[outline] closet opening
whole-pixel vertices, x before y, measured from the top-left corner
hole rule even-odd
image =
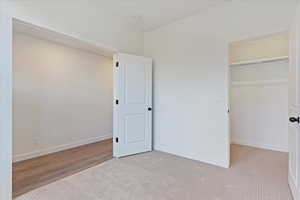
[[[282,32],[233,42],[229,44],[229,58],[230,62],[229,71],[229,120],[231,147],[231,165],[238,164],[240,159],[245,159],[250,156],[254,157],[261,153],[267,153],[273,151],[285,152],[284,156],[287,156],[288,148],[288,90],[289,68],[289,32]],[[242,151],[238,151],[241,147],[245,147]],[[232,152],[240,152],[236,155]]]

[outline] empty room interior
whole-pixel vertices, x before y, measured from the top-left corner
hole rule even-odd
[[[40,1],[2,0],[0,7],[0,200],[200,200],[300,200],[300,43],[300,0],[273,1],[269,0],[169,0],[159,1],[119,0],[75,1],[66,0]]]

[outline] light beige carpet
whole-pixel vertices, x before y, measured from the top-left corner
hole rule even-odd
[[[17,198],[17,200],[292,200],[288,186],[287,179],[287,154],[236,145],[232,145],[232,166],[229,170],[221,168],[195,161],[186,159],[160,152],[152,152],[119,159],[113,159],[90,169],[40,188]]]

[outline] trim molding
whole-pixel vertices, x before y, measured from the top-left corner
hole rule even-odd
[[[289,172],[288,177],[288,183],[290,184],[288,184],[294,199],[296,200],[297,198],[297,188],[295,184],[295,180],[293,178],[290,174]]]
[[[275,151],[284,152],[288,152],[288,146],[286,149],[282,148],[267,144],[257,143],[247,142],[239,140],[233,140],[232,139],[231,144],[235,144],[240,145],[249,146],[257,148],[265,149]]]
[[[160,152],[161,152],[175,156],[191,160],[201,162],[212,165],[224,168],[230,168],[230,162],[228,158],[228,162],[223,162],[225,163],[219,162],[217,162],[213,160],[202,160],[196,159],[189,155],[185,154],[180,154],[172,152],[169,151],[161,148],[157,148],[153,150]]]
[[[80,146],[97,142],[108,139],[112,138],[112,134],[107,134],[107,135],[81,140],[74,142],[57,146],[52,147],[38,150],[38,151],[31,152],[22,154],[14,155],[13,156],[13,162],[16,162],[25,160],[41,156],[57,152],[73,148]]]

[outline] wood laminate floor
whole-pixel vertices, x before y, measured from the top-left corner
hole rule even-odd
[[[15,197],[60,179],[86,169],[97,165],[103,162],[112,158],[112,139],[108,139],[103,141],[78,147],[63,151],[39,157],[28,160],[17,162],[13,164],[13,196]]]
[[[293,200],[288,184],[288,154],[286,153],[272,151],[237,145],[232,145],[231,150],[231,156],[232,164],[231,168],[227,169],[157,151],[134,155],[118,159],[113,159],[73,175],[57,181],[20,196],[14,200]]]

